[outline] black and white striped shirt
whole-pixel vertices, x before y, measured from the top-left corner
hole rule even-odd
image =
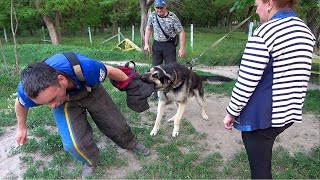
[[[305,98],[311,71],[312,55],[315,42],[315,38],[312,34],[310,30],[302,20],[297,17],[288,17],[280,19],[273,19],[263,24],[255,30],[253,34],[248,40],[241,62],[237,81],[233,90],[230,102],[226,112],[236,117],[238,123],[234,123],[236,129],[244,131],[249,131],[271,127],[281,127],[290,122],[302,122],[302,109]]]

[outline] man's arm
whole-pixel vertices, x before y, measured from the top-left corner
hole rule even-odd
[[[17,135],[16,139],[17,143],[19,146],[24,144],[28,141],[27,134],[27,124],[26,126],[27,116],[29,108],[26,108],[22,106],[18,100],[18,98],[16,98],[15,103],[15,108],[16,116],[18,124]]]
[[[182,58],[185,56],[185,33],[183,29],[179,34],[179,41],[180,45],[179,52],[179,57]]]
[[[113,66],[106,65],[105,66],[107,70],[107,77],[108,77],[112,80],[121,81],[125,81],[129,78],[128,77],[124,72],[117,68],[111,67]]]
[[[145,31],[145,35],[144,42],[145,43],[144,46],[144,51],[146,51],[150,52],[149,43],[150,36],[152,31],[152,28],[149,26],[147,26]]]

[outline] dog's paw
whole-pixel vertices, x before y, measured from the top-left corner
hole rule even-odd
[[[172,137],[177,137],[179,133],[178,130],[177,132],[173,132],[172,135]]]
[[[206,114],[202,114],[203,119],[207,121],[209,120],[209,118]]]
[[[175,116],[171,117],[171,118],[166,121],[168,122],[173,122],[175,118]]]
[[[155,136],[157,134],[158,130],[157,129],[153,129],[150,134],[151,136]]]

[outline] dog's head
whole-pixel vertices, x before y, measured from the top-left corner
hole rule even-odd
[[[170,90],[168,89],[173,89],[179,85],[182,81],[181,77],[185,77],[181,73],[181,68],[185,68],[185,67],[178,64],[172,64],[168,65],[165,65],[155,66],[149,69],[148,72],[141,75],[143,81],[150,83],[154,83],[155,85],[155,89],[159,91]]]
[[[163,91],[170,90],[174,89],[178,87],[184,82],[185,78],[190,75],[190,70],[186,67],[177,63],[172,63],[174,64],[169,64],[165,65],[155,66],[149,69],[147,73],[142,74],[142,77],[143,81],[150,83],[154,83],[155,85],[155,89],[159,91]]]
[[[174,77],[169,74],[160,66],[155,66],[151,68],[147,72],[141,75],[142,80],[149,83],[154,83],[155,85],[155,89],[160,91],[172,85],[174,81]]]

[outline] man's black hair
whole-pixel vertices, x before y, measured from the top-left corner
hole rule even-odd
[[[32,98],[36,98],[39,94],[42,91],[50,86],[59,86],[58,78],[59,72],[55,69],[43,62],[34,62],[36,63],[29,64],[21,73],[21,81],[24,92],[27,97]]]

